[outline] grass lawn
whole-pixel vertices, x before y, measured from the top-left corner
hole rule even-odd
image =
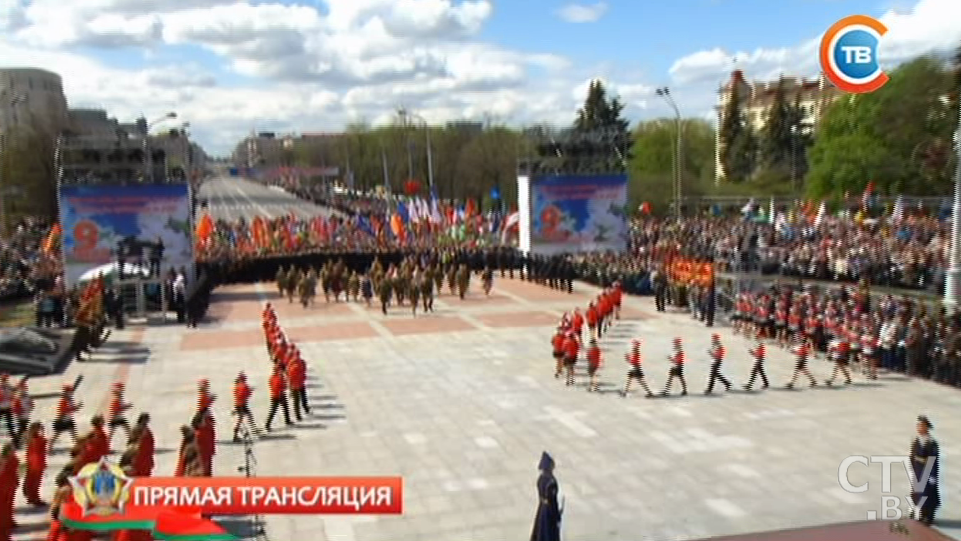
[[[25,300],[6,302],[0,305],[0,327],[32,326],[35,322],[34,305],[30,299],[23,299]]]

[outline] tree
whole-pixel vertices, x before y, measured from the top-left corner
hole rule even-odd
[[[936,60],[920,58],[901,66],[890,74],[890,82],[874,93],[840,98],[828,108],[818,127],[810,154],[809,193],[814,197],[838,196],[861,191],[868,182],[872,182],[880,194],[939,195],[950,192],[952,167],[951,138],[957,120],[950,115],[951,105],[945,98],[951,91],[951,74]]]
[[[754,172],[756,163],[757,145],[756,138],[742,110],[740,81],[734,80],[732,84],[729,100],[725,107],[722,118],[719,135],[722,149],[721,161],[725,178],[735,183],[747,181]]]
[[[602,81],[594,79],[589,85],[584,104],[578,111],[573,127],[569,135],[569,146],[564,153],[572,158],[563,168],[570,170],[591,172],[599,167],[608,171],[615,170],[623,170],[630,157],[632,143],[629,120],[623,119],[624,105],[618,96],[609,97]],[[593,164],[585,166],[588,161]],[[585,158],[578,161],[578,157]]]
[[[646,201],[651,203],[656,213],[666,210],[673,197],[673,178],[676,143],[676,119],[659,119],[640,123],[633,134],[634,145],[629,165],[630,178],[629,193],[632,209]],[[685,198],[706,195],[713,187],[715,172],[715,130],[709,122],[697,119],[683,119],[681,126],[683,137],[682,168],[682,193]]]
[[[766,171],[787,177],[793,165],[792,161],[795,141],[794,132],[797,128],[796,117],[793,113],[794,104],[789,102],[785,90],[785,80],[780,78],[773,96],[772,103],[767,113],[760,143],[760,153],[759,158],[760,164]]]
[[[574,126],[574,130],[578,132],[591,132],[609,127],[609,121],[611,117],[610,106],[607,97],[606,89],[601,81],[595,79],[590,82],[584,104],[578,111]]]

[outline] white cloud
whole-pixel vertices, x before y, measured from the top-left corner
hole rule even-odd
[[[175,109],[210,152],[227,152],[252,130],[289,131],[334,131],[358,119],[376,124],[393,120],[396,108],[403,106],[434,122],[490,116],[512,125],[569,124],[585,96],[589,75],[604,80],[611,94],[620,96],[630,119],[673,114],[652,87],[670,83],[672,96],[685,116],[709,116],[715,101],[717,85],[730,74],[734,54],[719,48],[694,53],[676,61],[669,74],[640,74],[615,66],[578,66],[551,51],[517,51],[481,41],[477,36],[492,15],[492,0],[304,0],[298,5],[227,0],[0,0],[0,56],[9,67],[40,67],[62,74],[70,105],[102,107],[125,121],[144,114],[151,118]],[[884,58],[891,63],[939,47],[954,47],[961,37],[961,3],[951,0],[922,0],[912,12],[883,16],[890,29],[883,47]],[[816,74],[818,35],[792,48],[763,48],[737,55],[741,68],[753,78],[776,77],[779,72],[807,75]],[[146,52],[143,70],[124,70],[75,53],[81,46],[134,47]],[[170,65],[165,46],[201,47],[221,58],[221,70],[188,63]],[[249,83],[227,83],[220,71],[233,71],[248,78]],[[607,4],[586,6],[594,18],[603,14]]]
[[[608,6],[606,2],[599,2],[591,5],[577,4],[569,4],[558,10],[557,15],[562,19],[570,23],[590,23],[598,21],[605,15],[608,10]]]

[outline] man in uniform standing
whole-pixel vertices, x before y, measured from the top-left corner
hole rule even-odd
[[[651,277],[652,285],[654,291],[656,310],[659,312],[665,312],[667,291],[667,279],[663,272],[659,269],[655,269],[652,273]]]
[[[911,444],[910,457],[912,468],[912,501],[914,505],[913,513],[919,521],[929,526],[934,523],[936,513],[941,504],[938,486],[940,474],[939,447],[937,441],[929,434],[933,426],[927,417],[922,415],[917,418],[917,435]]]
[[[558,501],[559,488],[553,473],[555,465],[554,461],[548,453],[543,452],[538,468],[541,472],[537,482],[538,502],[534,525],[531,536],[531,541],[560,541],[560,533],[563,510]]]

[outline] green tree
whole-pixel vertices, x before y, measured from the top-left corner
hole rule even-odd
[[[922,57],[899,67],[890,74],[890,82],[874,93],[840,98],[828,108],[819,125],[810,154],[810,171],[808,175],[808,192],[815,197],[842,196],[845,192],[858,193],[870,181],[881,194],[939,195],[950,192],[953,161],[950,142],[957,119],[951,118],[951,103],[945,100],[951,89],[951,74],[937,61]]]
[[[578,110],[576,119],[574,123],[574,130],[580,132],[592,132],[601,129],[608,128],[611,116],[610,105],[607,96],[607,92],[602,82],[595,79],[590,82],[587,95],[583,106]]]
[[[790,174],[793,164],[792,160],[795,152],[795,131],[798,127],[794,110],[795,104],[788,101],[785,88],[785,80],[781,77],[775,90],[771,106],[767,112],[766,117],[759,144],[759,165],[767,172],[787,178]]]
[[[719,133],[722,150],[721,161],[724,171],[724,177],[728,180],[735,183],[743,182],[749,179],[755,171],[757,151],[757,139],[746,118],[742,109],[741,86],[735,81],[732,86],[728,102],[725,107],[722,118]]]
[[[630,159],[632,144],[629,121],[623,118],[623,114],[625,106],[618,96],[609,96],[604,84],[599,80],[593,80],[589,85],[584,104],[578,111],[570,135],[573,141],[565,153],[571,156],[590,156],[590,162],[595,162],[585,170],[601,169],[612,170],[623,170]],[[584,169],[583,162],[566,164],[565,169],[580,170]],[[605,161],[604,156],[609,156]]]
[[[675,119],[660,119],[640,123],[634,131],[634,145],[629,165],[630,180],[629,191],[630,205],[634,208],[646,201],[651,203],[656,213],[666,212],[673,197],[673,187],[677,126]],[[697,119],[684,119],[681,124],[682,136],[682,195],[686,198],[706,195],[712,190],[715,176],[715,130],[709,122]]]

